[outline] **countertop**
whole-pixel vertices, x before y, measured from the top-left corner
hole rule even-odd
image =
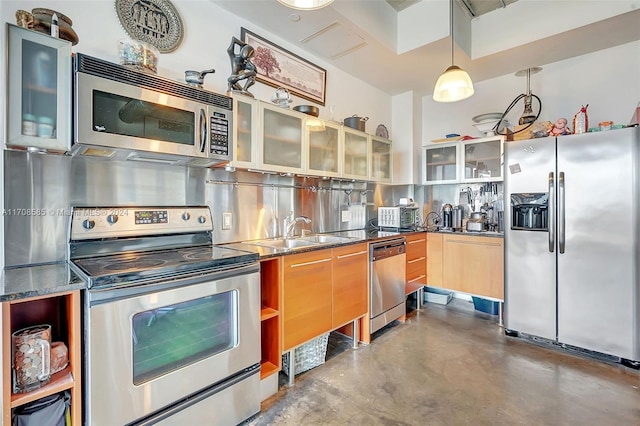
[[[0,279],[0,302],[13,301],[33,297],[58,294],[74,290],[82,290],[86,288],[86,283],[74,273],[66,262],[61,262],[52,264],[7,268],[3,269]],[[379,241],[409,234],[425,232],[459,236],[475,236],[503,238],[505,234],[496,232],[454,232],[430,230],[426,231],[422,230],[404,232],[390,231],[381,231],[377,229],[359,229],[361,230],[338,231],[326,234],[350,238],[349,241],[314,245],[293,249],[273,248],[251,244],[250,241],[226,243],[218,245],[250,252],[257,253],[260,259],[265,259],[290,254],[294,254],[366,242]]]
[[[50,264],[9,268],[5,268],[0,277],[0,302],[12,301],[22,299],[47,295],[53,295],[74,290],[82,290],[86,288],[84,281],[79,278],[75,273],[73,273],[66,262]]]

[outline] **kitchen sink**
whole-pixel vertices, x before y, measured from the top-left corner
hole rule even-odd
[[[300,237],[299,240],[303,240],[312,242],[318,244],[331,244],[352,241],[352,238],[347,237],[343,237],[328,235],[309,235],[311,236]]]
[[[264,246],[273,248],[286,249],[291,249],[302,248],[312,246],[317,244],[312,242],[299,239],[291,238],[293,239],[273,239],[254,241],[246,242],[247,244],[251,244],[260,246]]]
[[[249,241],[245,241],[244,244],[254,245],[284,250],[292,250],[340,243],[352,241],[353,238],[319,234],[317,235],[310,235],[303,237],[283,238],[269,239]]]

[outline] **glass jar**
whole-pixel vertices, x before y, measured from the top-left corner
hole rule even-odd
[[[37,136],[37,129],[36,116],[32,114],[23,114],[22,125],[22,135],[29,136]]]
[[[37,131],[37,136],[45,138],[52,138],[54,135],[54,121],[50,117],[42,116],[38,118]]]

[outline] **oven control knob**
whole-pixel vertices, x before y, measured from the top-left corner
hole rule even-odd
[[[181,217],[184,221],[188,221],[190,218],[190,214],[188,212],[184,212]]]
[[[203,216],[199,216],[198,221],[200,224],[204,224],[206,222],[206,218]]]
[[[118,220],[118,216],[114,214],[111,214],[107,216],[107,219],[106,219],[109,224],[115,224]]]
[[[93,229],[95,225],[95,221],[89,219],[85,219],[82,223],[83,228],[84,228],[88,230]]]

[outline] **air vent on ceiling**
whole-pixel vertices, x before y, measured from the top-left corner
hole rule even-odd
[[[367,45],[366,40],[345,28],[341,23],[335,21],[329,25],[299,41],[308,48],[330,59],[337,59],[350,53]]]

